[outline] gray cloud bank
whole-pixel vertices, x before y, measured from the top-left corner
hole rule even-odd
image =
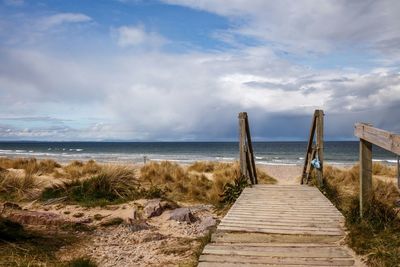
[[[218,1],[171,1],[166,2],[206,10],[232,19],[243,16],[249,18],[247,23],[228,31],[279,43],[280,47],[302,55],[312,48],[316,53],[329,54],[342,42],[359,44],[364,42],[380,53],[388,52],[380,58],[382,62],[366,69],[344,68],[315,68],[277,56],[276,48],[269,45],[243,46],[222,51],[186,51],[182,53],[170,52],[162,49],[162,43],[174,43],[156,32],[147,32],[143,25],[128,25],[111,30],[108,37],[115,42],[115,52],[104,52],[100,58],[95,44],[93,56],[76,52],[42,49],[43,38],[49,42],[53,36],[46,35],[38,41],[30,41],[17,47],[2,43],[0,51],[0,140],[132,140],[137,141],[160,140],[235,140],[237,136],[237,112],[248,111],[254,140],[293,140],[306,139],[313,109],[324,108],[326,115],[326,138],[331,139],[352,139],[353,125],[356,121],[367,121],[385,129],[400,132],[400,70],[398,66],[399,17],[391,14],[399,9],[398,2],[383,1],[392,7],[370,2],[366,5],[339,1],[340,5],[333,1],[318,6],[312,1],[300,1],[311,6],[297,6],[299,1],[292,2],[291,11],[285,10],[285,3],[268,1],[232,1],[229,7],[220,5]],[[64,23],[91,23],[92,19],[85,15],[68,13],[45,20],[54,28]],[[346,18],[357,15],[360,19],[346,27]],[[365,15],[353,13],[356,7],[365,9]],[[331,25],[319,25],[328,16]],[[276,15],[263,17],[264,10]],[[370,25],[379,18],[379,25]],[[378,34],[376,27],[384,27]],[[324,33],[323,28],[331,29]]]

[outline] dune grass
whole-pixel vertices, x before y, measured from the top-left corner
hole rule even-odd
[[[122,166],[110,166],[112,165],[103,167],[99,173],[87,179],[76,179],[52,186],[44,189],[41,196],[42,200],[47,200],[53,198],[57,198],[66,196],[68,202],[81,204],[87,206],[101,206],[109,204],[115,204],[130,200],[135,199],[139,196],[139,185],[133,169]]]
[[[25,173],[28,174],[32,175],[37,174],[41,175],[42,174],[51,174],[56,168],[60,168],[62,166],[56,162],[55,161],[50,159],[42,160],[38,160],[34,158],[18,158],[14,159],[6,158],[0,158],[0,167],[4,169],[21,169],[25,170]]]
[[[62,167],[63,174],[59,172],[58,171],[57,176],[61,178],[78,179],[87,176],[99,174],[102,170],[102,166],[98,164],[93,160],[90,160],[86,162],[78,161],[74,161],[65,166]]]
[[[205,162],[195,162],[186,169],[175,163],[165,161],[163,162],[151,162],[141,168],[141,183],[159,187],[165,192],[166,197],[174,200],[183,201],[209,203],[215,205],[220,205],[228,202],[224,200],[224,194],[229,194],[235,190],[226,190],[228,185],[235,185],[235,180],[240,177],[239,165],[235,163]],[[265,183],[274,183],[277,181],[260,171],[258,171],[260,180]]]
[[[239,165],[235,163],[205,162],[196,162],[186,168],[171,162],[151,162],[142,167],[140,171],[140,177],[136,177],[135,169],[121,165],[100,165],[92,160],[86,162],[75,161],[63,166],[52,160],[20,159],[12,159],[0,158],[0,192],[3,197],[17,201],[34,199],[39,194],[41,200],[65,197],[68,203],[74,203],[86,206],[101,206],[120,203],[141,198],[167,198],[174,201],[182,201],[220,205],[228,202],[226,195],[241,192],[240,188],[235,187],[240,176]],[[55,179],[62,179],[53,185],[43,189],[39,186],[36,177],[46,173]],[[276,181],[263,172],[258,170],[259,183],[275,183]],[[24,169],[24,175],[13,170],[8,171],[7,169]]]
[[[360,219],[359,206],[359,166],[357,165],[348,170],[344,170],[328,166],[324,169],[324,186],[322,189],[326,195],[344,215],[346,219],[346,225],[349,230],[346,241],[349,246],[357,253],[367,257],[367,264],[370,266],[396,266],[400,261],[400,224],[399,211],[395,207],[395,201],[400,199],[400,195],[399,191],[393,183],[385,182],[373,178],[373,194],[370,200],[370,204],[365,208],[363,219]],[[374,164],[373,173],[379,175],[392,175],[393,173],[389,167],[378,164]]]
[[[27,173],[21,177],[15,173],[4,170],[0,172],[0,199],[12,201],[17,201],[30,200],[34,198],[38,195],[38,183],[33,174]]]

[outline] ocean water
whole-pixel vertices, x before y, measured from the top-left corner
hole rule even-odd
[[[182,163],[190,163],[198,160],[231,162],[238,159],[238,143],[234,142],[0,142],[0,157],[24,157],[51,158],[61,162],[67,162],[73,160],[86,160],[93,159],[102,162],[143,162],[145,156],[148,160],[159,161],[165,160],[176,161]],[[280,164],[285,165],[302,164],[305,157],[307,142],[254,142],[253,145],[257,164]],[[358,161],[358,152],[359,146],[358,142],[351,142],[332,141],[325,143],[324,156],[325,154],[325,162],[332,164],[353,164]],[[379,161],[395,164],[397,156],[378,147],[373,147],[373,157],[374,161]]]

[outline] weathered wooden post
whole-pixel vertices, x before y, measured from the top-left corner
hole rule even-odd
[[[247,117],[247,113],[243,112],[242,112],[240,113],[239,114],[239,141],[239,151],[240,171],[242,176],[248,177],[247,169],[246,152],[246,142],[245,137],[246,139],[245,126],[245,118]]]
[[[359,138],[360,142],[359,160],[360,162],[360,215],[362,218],[366,206],[372,196],[372,144],[379,146],[395,154],[400,155],[400,135],[390,132],[381,129],[375,128],[370,124],[364,123],[355,123],[355,129],[354,134]]]
[[[323,134],[324,120],[324,114],[322,110],[317,110],[317,114],[316,135],[316,143],[317,155],[318,155],[317,159],[318,159],[320,164],[320,168],[317,168],[317,174],[319,186],[323,186],[323,170],[324,152],[323,154],[324,148]]]
[[[246,112],[240,112],[239,115],[239,130],[240,134],[239,147],[240,169],[241,175],[249,178],[252,184],[256,184],[258,183],[255,163],[253,149],[251,140],[250,129],[248,121],[248,117]]]
[[[398,154],[397,159],[397,173],[398,187],[400,190],[400,157]]]
[[[317,175],[318,185],[321,186],[323,185],[323,178],[324,144],[323,138],[324,126],[324,115],[323,110],[315,110],[312,120],[311,124],[309,137],[307,146],[307,150],[304,163],[302,175],[301,184],[310,182],[309,181],[311,173],[314,168],[317,170]],[[314,138],[316,134],[316,139],[314,145]]]
[[[360,139],[359,146],[360,168],[360,216],[363,217],[363,210],[368,201],[371,196],[372,184],[372,144],[366,140]]]

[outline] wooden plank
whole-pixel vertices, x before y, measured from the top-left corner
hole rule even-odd
[[[400,156],[397,156],[397,173],[398,187],[400,190]]]
[[[276,211],[272,210],[268,211],[267,210],[259,212],[260,211],[254,210],[249,211],[237,209],[236,208],[235,213],[242,214],[247,214],[254,215],[258,214],[265,215],[278,215],[289,216],[296,215],[300,217],[317,216],[325,216],[337,218],[341,218],[343,216],[339,212],[337,213],[326,212],[322,211],[304,212],[300,214],[298,213],[300,212],[292,211]]]
[[[354,260],[350,259],[324,258],[308,258],[294,257],[288,258],[266,257],[242,256],[230,255],[229,257],[220,255],[204,255],[200,257],[200,262],[230,263],[239,264],[273,264],[297,266],[302,265],[309,265],[332,266],[350,266],[354,265]]]
[[[283,215],[279,213],[260,214],[247,212],[239,212],[235,213],[232,213],[226,216],[226,218],[248,218],[248,219],[252,218],[252,217],[256,219],[259,218],[274,220],[284,219],[301,220],[316,220],[325,221],[323,220],[330,221],[344,221],[344,217],[340,216],[328,216],[312,215],[292,214],[291,213],[289,217],[287,214]],[[223,222],[224,218],[222,221]]]
[[[343,235],[343,231],[332,231],[304,230],[282,229],[260,228],[254,227],[250,228],[250,227],[247,228],[235,226],[228,226],[220,225],[217,230],[226,231],[237,231],[255,233],[266,233],[279,234],[283,234],[294,235],[292,234],[301,235],[319,235],[326,236],[330,235],[337,236],[341,236]]]
[[[400,135],[387,131],[381,129],[375,128],[370,125],[363,123],[356,123],[355,128],[354,135],[368,142],[381,147],[395,154],[400,155]]]
[[[246,160],[247,172],[250,178],[250,180],[253,185],[256,184],[255,175],[255,171],[252,166],[251,160],[251,156],[248,148],[247,146],[246,153]]]
[[[372,144],[366,140],[360,139],[360,212],[361,218],[363,215],[363,208],[369,200],[371,194],[372,186]]]
[[[254,263],[248,264],[250,263],[244,263],[246,264],[240,263],[231,263],[213,262],[200,262],[198,266],[201,267],[250,267],[266,267],[264,266],[271,267],[278,267],[287,266],[302,267],[311,266],[309,265],[300,265],[302,264],[297,265],[275,264],[267,264],[261,263],[263,264]],[[325,265],[311,265],[314,267],[323,267],[327,265]],[[332,265],[335,266],[337,265]]]
[[[211,237],[212,242],[219,243],[217,242],[226,243],[252,243],[257,242],[269,244],[279,243],[286,242],[290,243],[294,242],[298,244],[318,243],[335,244],[343,238],[343,236],[328,236],[306,235],[286,235],[282,234],[262,233],[236,232],[217,231]]]
[[[310,265],[333,266],[333,265],[340,266],[352,266],[355,262],[350,258],[326,258],[320,257],[316,258],[296,257],[275,257],[249,256],[229,255],[228,257],[224,255],[202,255],[199,259],[200,262],[230,263],[243,264],[250,264],[254,263],[259,264],[267,264],[292,265],[296,266],[301,265]]]
[[[238,220],[247,221],[245,220],[260,221],[281,222],[290,222],[307,223],[312,222],[324,224],[323,223],[329,224],[330,223],[339,224],[344,221],[344,219],[329,218],[325,218],[323,219],[318,217],[302,218],[294,217],[280,216],[270,217],[270,218],[263,216],[257,216],[257,217],[249,215],[231,215],[233,216],[228,216],[223,219],[222,222],[226,220]]]
[[[247,136],[248,151],[250,159],[250,166],[249,166],[252,172],[254,184],[258,184],[257,174],[256,171],[256,167],[254,157],[254,153],[251,138],[249,123],[248,116],[246,116],[245,123],[245,128]]]
[[[217,243],[212,243],[213,246],[229,246],[233,245],[238,246],[259,247],[279,247],[283,248],[290,247],[337,247],[337,244],[315,243],[270,243],[272,242],[266,243],[248,243],[250,242],[245,243],[235,242],[237,243],[225,242],[221,242]]]
[[[337,223],[333,221],[329,222],[317,221],[310,220],[308,221],[288,220],[280,220],[270,221],[263,219],[253,219],[250,223],[255,223],[273,225],[295,226],[303,227],[301,226],[310,227],[321,227],[319,228],[328,227],[338,227]],[[238,217],[234,218],[224,219],[224,223],[239,222],[244,222],[243,218],[236,218]]]
[[[323,227],[313,226],[307,226],[279,225],[275,225],[271,223],[261,223],[248,221],[246,222],[238,222],[226,221],[220,225],[225,226],[234,226],[246,228],[250,228],[271,229],[275,229],[290,230],[321,231],[334,232],[341,231],[340,227],[339,226],[331,227],[327,227],[321,226]]]
[[[306,176],[307,167],[309,164],[309,159],[311,151],[312,145],[314,139],[314,135],[315,131],[316,123],[317,110],[315,110],[312,120],[310,130],[308,142],[306,151],[305,160],[303,168],[301,183],[302,185],[305,181],[304,180]]]
[[[246,139],[245,130],[245,117],[248,115],[244,112],[240,112],[242,113],[239,113],[239,154],[240,170],[241,174],[247,177],[248,177],[247,173],[246,158],[246,142],[245,137]]]
[[[204,249],[203,254],[233,255],[254,256],[293,257],[311,257],[334,258],[349,258],[350,256],[347,251],[338,247],[282,247],[259,247],[239,246],[235,244],[226,246],[215,246],[212,244],[208,244]]]
[[[320,169],[317,169],[317,175],[318,183],[320,187],[323,185],[323,174],[324,148],[323,134],[324,130],[324,114],[322,110],[318,110],[317,122],[316,127],[316,152],[318,156],[318,158],[320,162]]]

